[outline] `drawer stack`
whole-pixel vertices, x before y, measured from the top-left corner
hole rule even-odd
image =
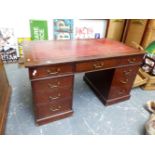
[[[137,64],[136,66],[132,66],[120,68],[116,69],[114,75],[115,79],[114,77],[112,81],[112,86],[109,93],[108,99],[116,99],[116,98],[118,99],[123,96],[129,97],[129,94],[135,78],[137,71],[139,67]]]
[[[125,58],[115,59],[114,61],[110,60],[102,61],[104,62],[101,70],[96,70],[92,72],[85,73],[84,79],[85,81],[92,89],[102,102],[106,105],[110,105],[118,102],[123,101],[129,98],[130,96],[130,92],[135,78],[139,67],[142,62],[142,56],[128,56]],[[85,65],[82,67],[81,68],[86,71],[86,68],[88,72],[89,70],[88,65],[92,67],[94,63],[89,63],[87,66]],[[109,66],[110,66],[110,69],[106,70],[108,67]],[[82,65],[82,64],[83,63],[79,64]],[[100,63],[102,62],[101,60]],[[107,65],[108,64],[109,64],[111,65]],[[112,66],[114,65],[115,67]],[[78,65],[77,68],[78,70]]]
[[[39,67],[31,68],[29,70],[29,74],[31,81],[33,93],[34,103],[34,107],[36,119],[37,124],[41,125],[42,124],[56,120],[62,118],[69,116],[73,113],[72,108],[72,103],[73,83],[74,78],[73,73],[73,68],[71,64],[66,64],[64,65],[56,65]]]
[[[130,92],[137,73],[140,65],[142,62],[142,56],[137,56],[131,57],[129,56],[124,59],[120,60],[120,65],[121,63],[122,67],[116,68],[114,72],[113,78],[111,82],[111,87],[109,91],[109,94],[107,98],[107,103],[108,105],[121,101],[125,100],[130,98]]]

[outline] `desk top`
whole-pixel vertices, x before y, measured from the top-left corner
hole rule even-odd
[[[125,56],[136,55],[140,55],[144,54],[144,52],[134,48],[128,46],[120,42],[108,39],[88,39],[84,40],[71,40],[51,41],[36,41],[26,42],[24,46],[24,52],[25,66],[28,67],[39,66],[43,65],[54,64],[70,62],[74,62],[90,60],[108,58],[120,57]]]

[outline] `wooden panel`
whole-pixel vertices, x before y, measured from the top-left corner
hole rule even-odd
[[[147,29],[144,36],[142,43],[142,47],[145,49],[152,41],[155,41],[155,29]]]
[[[126,33],[125,42],[124,40],[125,44],[126,44],[130,46],[133,46],[133,43],[131,42],[137,42],[135,43],[140,44],[142,40],[143,35],[146,27],[147,21],[148,20],[140,19],[134,19],[130,20],[127,26],[128,28]]]
[[[119,41],[121,40],[125,24],[125,20],[121,19],[111,19],[113,20],[109,20],[109,24],[108,28],[107,37],[106,35],[107,38]]]
[[[29,73],[30,79],[34,79],[39,78],[48,77],[52,76],[57,75],[68,73],[72,73],[73,72],[73,68],[71,64],[66,64],[62,65],[53,65],[51,66],[37,67],[29,69]]]
[[[10,90],[10,88],[6,74],[5,69],[3,66],[0,70],[0,104],[4,104],[3,103],[8,91],[9,88]]]
[[[146,48],[151,42],[155,40],[155,20],[149,20],[146,30],[143,37],[142,44],[143,48]]]
[[[4,134],[5,126],[6,119],[8,110],[9,99],[11,94],[11,87],[9,85],[6,74],[5,69],[3,65],[3,63],[1,59],[0,60],[0,134]]]
[[[150,19],[147,27],[151,29],[155,29],[155,19],[152,19],[151,21]]]
[[[0,60],[0,105],[2,102],[3,97],[4,99],[5,91],[7,91],[7,90],[9,86],[9,85],[6,74],[5,69],[3,65],[2,60]]]

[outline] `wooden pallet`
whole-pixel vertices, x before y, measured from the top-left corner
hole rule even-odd
[[[143,85],[147,83],[148,78],[144,76],[142,72],[140,70],[142,69],[139,69],[139,70],[136,76],[133,86],[133,88]]]
[[[142,73],[145,78],[147,78],[147,81],[145,85],[141,86],[142,89],[147,90],[155,90],[155,76],[153,76],[145,72],[141,69],[138,71],[141,72],[141,75]]]

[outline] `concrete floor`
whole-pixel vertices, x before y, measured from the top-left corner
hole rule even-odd
[[[136,88],[131,91],[131,96],[130,100],[106,107],[102,104],[82,79],[83,74],[76,74],[75,78],[74,93],[73,106],[74,112],[73,116],[57,121],[50,123],[46,125],[38,126],[35,123],[34,119],[34,115],[32,107],[32,95],[30,82],[28,76],[28,70],[24,68],[19,68],[17,64],[9,64],[5,65],[9,81],[12,87],[12,93],[8,115],[5,134],[10,135],[59,135],[68,135],[72,134],[77,135],[82,135],[84,134],[89,135],[93,134],[114,135],[135,135],[144,134],[144,124],[148,119],[150,114],[144,107],[146,101],[155,99],[155,91],[145,91],[139,88]]]

